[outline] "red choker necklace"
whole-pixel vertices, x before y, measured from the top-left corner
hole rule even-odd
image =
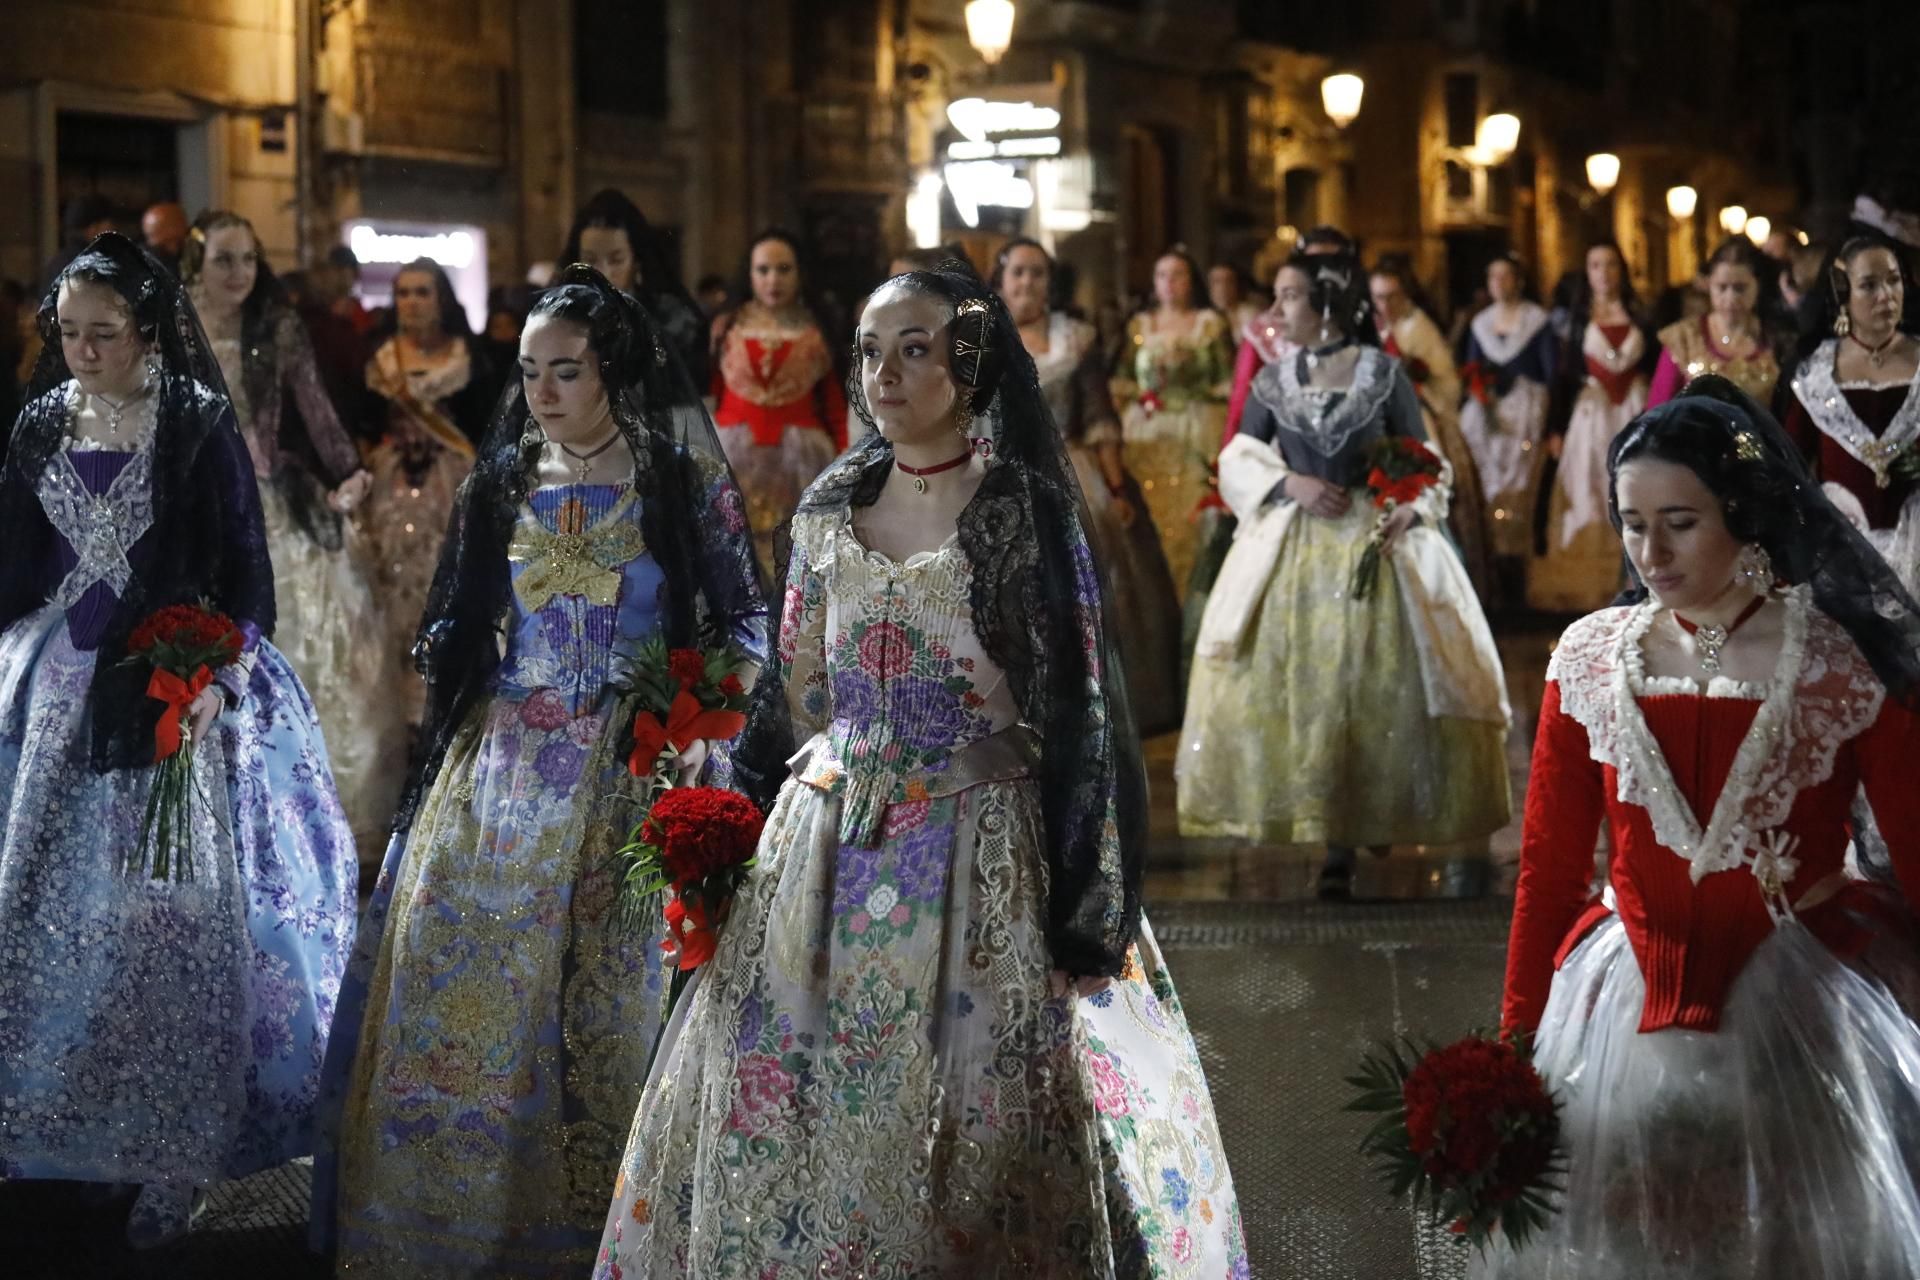
[[[973,455],[974,449],[969,449],[948,461],[924,468],[917,468],[895,460],[895,464],[898,469],[912,477],[916,493],[925,494],[928,488],[925,477],[955,469],[967,463]]]
[[[1710,675],[1717,674],[1721,669],[1720,652],[1730,636],[1755,615],[1765,602],[1766,596],[1756,596],[1746,608],[1727,626],[1695,624],[1673,610],[1674,621],[1688,634],[1694,636],[1699,653],[1698,660],[1702,669]]]

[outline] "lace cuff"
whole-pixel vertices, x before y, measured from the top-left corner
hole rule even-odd
[[[245,697],[259,654],[260,633],[257,624],[243,621],[240,625],[244,640],[243,650],[235,660],[219,668],[214,674],[214,684],[220,688],[228,708],[237,708]]]

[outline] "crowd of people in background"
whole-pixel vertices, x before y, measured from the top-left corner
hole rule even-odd
[[[1917,900],[1913,800],[1893,765],[1912,752],[1920,670],[1920,349],[1913,334],[1916,222],[1864,197],[1830,243],[1725,241],[1690,282],[1643,301],[1621,245],[1597,239],[1545,298],[1519,254],[1492,254],[1472,301],[1443,313],[1408,260],[1315,227],[1262,282],[1168,245],[1142,298],[1079,306],[1047,245],[1017,236],[980,264],[955,247],[911,251],[852,309],[819,288],[804,238],[772,226],[745,245],[737,278],[682,283],[671,243],[624,194],[603,190],[581,206],[550,269],[491,294],[478,330],[439,263],[409,261],[370,310],[349,248],[280,276],[245,216],[155,204],[130,239],[89,199],[68,207],[69,250],[33,286],[8,284],[9,464],[0,474],[0,745],[0,868],[0,925],[37,930],[0,969],[0,1001],[15,999],[0,1175],[138,1183],[127,1237],[146,1248],[187,1232],[205,1187],[315,1147],[315,1242],[366,1274],[634,1274],[896,1252],[926,1269],[973,1250],[1105,1275],[1158,1256],[1244,1278],[1244,1234],[1197,1051],[1140,903],[1147,803],[1142,738],[1173,733],[1178,829],[1191,837],[1321,848],[1320,896],[1348,899],[1360,849],[1480,843],[1511,820],[1508,687],[1489,617],[1526,610],[1576,621],[1554,661],[1536,755],[1505,1012],[1567,1076],[1592,1068],[1614,1096],[1667,1106],[1661,1065],[1631,1028],[1681,1028],[1699,1061],[1828,1081],[1815,1167],[1753,1146],[1783,1104],[1714,1139],[1794,1192],[1884,1209],[1853,1238],[1794,1242],[1796,1263],[1852,1247],[1890,1269],[1920,1263],[1920,1176],[1890,1139],[1920,1106],[1920,1032],[1877,980],[1768,925],[1839,902],[1868,945],[1897,875]],[[768,812],[758,860],[691,1008],[659,1031],[671,980],[658,936],[613,934],[609,864],[635,816],[620,679],[653,641],[722,646],[759,674],[740,737],[673,741],[678,779],[730,778]],[[160,597],[226,609],[245,654],[180,701],[220,771],[219,874],[183,914],[90,867],[101,833],[137,844],[146,748],[125,699],[93,717],[88,699],[119,683],[137,606]],[[1598,1206],[1636,1161],[1643,1117],[1581,1099],[1569,1115],[1582,1200],[1554,1225],[1553,1258],[1639,1249]],[[1736,979],[1750,955],[1775,992],[1811,974],[1833,996],[1780,1059],[1780,1007]],[[1614,887],[1644,897],[1623,915],[1587,894],[1601,817],[1614,821]],[[180,1118],[136,1049],[186,1061],[209,1085]],[[163,953],[164,1018],[130,979]],[[1850,1119],[1889,1095],[1910,1111],[1864,1133]],[[354,943],[356,871],[382,867]],[[1821,1072],[1848,1037],[1872,1050],[1841,1075]],[[1722,1231],[1733,1250],[1765,1238],[1744,1219]],[[1543,1274],[1496,1249],[1489,1274]]]

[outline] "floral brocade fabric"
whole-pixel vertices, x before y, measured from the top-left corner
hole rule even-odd
[[[316,1236],[323,1244],[337,1232],[342,1269],[365,1276],[580,1276],[590,1264],[624,1135],[659,1025],[664,988],[658,928],[627,927],[614,921],[615,853],[638,816],[624,761],[631,736],[608,682],[662,623],[664,575],[640,535],[640,504],[629,485],[571,485],[538,490],[523,509],[508,555],[514,590],[506,653],[490,699],[477,703],[454,738],[409,830],[391,845],[342,997],[339,1051],[328,1062],[329,1105],[337,1110],[336,1148],[316,1164]],[[716,479],[708,506],[739,516],[731,488]]]
[[[800,516],[778,651],[794,717],[811,736],[770,817],[751,877],[736,900],[716,954],[668,1031],[635,1118],[593,1274],[600,1280],[738,1276],[782,1280],[829,1275],[921,1280],[937,1277],[1245,1277],[1247,1266],[1236,1201],[1199,1058],[1146,921],[1123,975],[1095,1000],[1058,1000],[1047,992],[1046,875],[1039,787],[1029,774],[1037,745],[974,633],[966,594],[972,571],[956,542],[899,563],[861,546],[845,510]]]

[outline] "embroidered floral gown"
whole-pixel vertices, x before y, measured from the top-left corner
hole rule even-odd
[[[326,493],[361,469],[359,454],[341,425],[321,381],[312,346],[297,315],[284,310],[273,324],[273,363],[266,379],[250,378],[241,339],[213,339],[210,344],[221,365],[254,469],[274,570],[277,644],[308,690],[325,729],[334,778],[360,848],[370,860],[385,846],[407,765],[407,725],[393,696],[402,676],[395,650],[379,640],[383,620],[370,587],[371,548],[356,528],[326,507]],[[305,438],[298,449],[282,438],[286,398],[296,403]],[[263,403],[252,403],[257,386]]]
[[[0,1177],[207,1186],[310,1153],[320,1067],[353,932],[357,881],[354,843],[332,782],[314,708],[286,659],[243,618],[248,652],[217,675],[229,702],[193,755],[193,779],[210,804],[193,809],[196,875],[187,883],[123,874],[120,862],[137,847],[153,771],[143,768],[97,772],[90,757],[96,652],[166,529],[155,524],[153,396],[133,410],[147,421],[132,452],[73,444],[49,458],[33,493],[52,531],[43,573],[47,602],[0,633]],[[232,428],[213,427],[195,479],[231,500],[222,514],[232,548],[259,538],[251,465]],[[71,396],[71,381],[46,394]]]
[[[1563,355],[1562,386],[1577,385],[1546,513],[1544,549],[1538,547],[1529,567],[1527,594],[1529,606],[1551,612],[1584,612],[1604,605],[1618,594],[1623,584],[1623,562],[1619,541],[1608,516],[1607,451],[1614,437],[1647,406],[1648,377],[1654,357],[1647,333],[1633,322],[1610,327],[1588,322],[1577,350]]]
[[[1460,430],[1476,462],[1491,518],[1489,530],[1495,556],[1525,558],[1531,549],[1534,509],[1546,450],[1542,447],[1557,356],[1547,311],[1536,303],[1523,302],[1510,331],[1498,330],[1499,308],[1489,307],[1479,312],[1469,324],[1462,351],[1461,374],[1466,389],[1460,413]]]
[[[664,989],[658,931],[625,928],[611,919],[617,871],[613,858],[637,817],[626,771],[631,722],[614,719],[610,678],[662,624],[665,574],[647,549],[631,484],[544,487],[524,506],[508,553],[514,590],[506,653],[490,698],[479,702],[449,748],[411,823],[390,845],[341,1001],[338,1041],[327,1067],[330,1145],[315,1168],[315,1242],[336,1242],[343,1272],[405,1277],[580,1277],[591,1264],[624,1137],[659,1023]],[[739,496],[713,463],[705,509],[726,527],[745,532]],[[758,630],[739,639],[763,652]]]
[[[1764,407],[1771,404],[1780,369],[1771,349],[1761,340],[1752,354],[1729,358],[1711,332],[1711,317],[1705,314],[1675,322],[1658,331],[1661,350],[1650,386],[1647,405],[1652,408],[1681,395],[1693,380],[1711,372],[1726,378]],[[1760,329],[1756,321],[1752,327],[1757,335]]]
[[[1888,696],[1848,634],[1796,589],[1788,594],[1784,644],[1772,679],[1762,683],[1649,676],[1640,645],[1658,613],[1652,604],[1608,609],[1579,621],[1562,637],[1551,664],[1533,757],[1502,1022],[1536,1034],[1537,1063],[1561,1099],[1570,1161],[1564,1207],[1543,1237],[1517,1256],[1502,1247],[1476,1273],[1508,1280],[1689,1280],[1735,1276],[1851,1280],[1920,1274],[1920,975],[1911,907],[1920,903],[1920,793],[1911,785],[1920,721]],[[1890,849],[1903,894],[1848,878],[1843,868],[1854,796],[1863,785]],[[1603,824],[1610,837],[1605,895],[1592,895],[1595,836]]]
[[[1793,398],[1784,424],[1823,481],[1823,488],[1887,559],[1910,592],[1920,591],[1920,485],[1913,473],[1897,471],[1893,464],[1904,455],[1910,460],[1920,435],[1920,373],[1905,381],[1840,384],[1835,374],[1838,340],[1822,343],[1803,363],[1792,380]]]
[[[1265,366],[1256,379],[1241,430],[1221,456],[1221,489],[1241,526],[1214,588],[1200,629],[1175,772],[1181,833],[1273,844],[1324,843],[1346,846],[1457,842],[1485,837],[1505,824],[1511,812],[1504,744],[1508,715],[1500,662],[1486,620],[1444,527],[1446,486],[1430,489],[1419,501],[1421,520],[1382,561],[1378,585],[1368,599],[1350,598],[1350,578],[1377,519],[1364,488],[1368,451],[1385,435],[1426,440],[1421,408],[1397,360],[1372,347],[1353,352],[1352,376],[1344,387],[1302,384],[1299,354]],[[1352,505],[1344,516],[1328,519],[1305,512],[1277,489],[1289,473],[1312,475],[1348,487]]]
[[[1127,973],[1093,1001],[1050,998],[1037,741],[974,632],[968,594],[972,571],[956,540],[900,563],[863,548],[842,508],[798,516],[778,650],[796,723],[810,736],[768,822],[754,870],[640,1100],[594,1273],[598,1280],[739,1275],[776,1280],[831,1274],[889,1277],[1246,1276],[1237,1204],[1200,1064],[1164,964],[1144,919]]]
[[[1127,470],[1139,480],[1153,523],[1161,538],[1176,592],[1186,595],[1202,544],[1194,517],[1201,502],[1212,492],[1212,470],[1221,446],[1234,360],[1227,322],[1219,313],[1203,308],[1192,313],[1183,330],[1148,330],[1146,316],[1136,315],[1128,325],[1127,366],[1113,389],[1122,409],[1121,428]]]
[[[720,322],[712,391],[716,398],[715,425],[746,502],[762,571],[774,570],[774,533],[791,517],[805,489],[847,443],[847,406],[824,335],[810,320],[798,326],[783,323],[768,309],[750,300],[729,323]]]

